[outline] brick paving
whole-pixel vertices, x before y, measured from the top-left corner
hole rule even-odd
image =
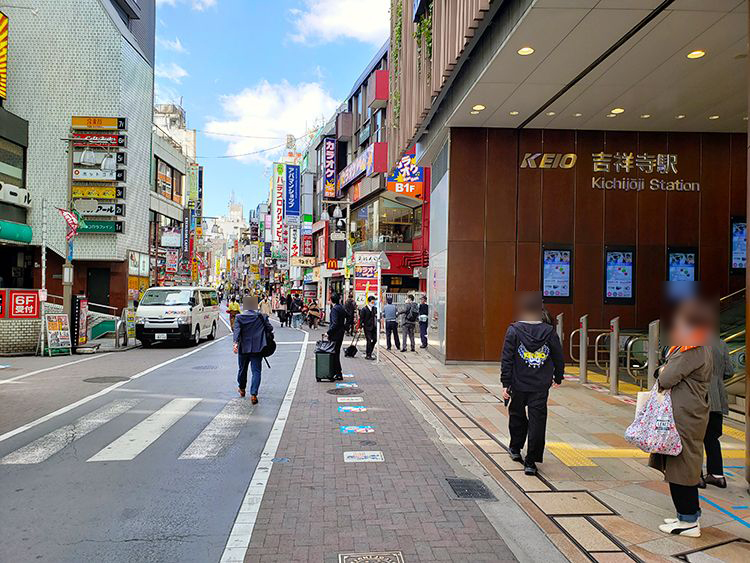
[[[284,561],[337,562],[340,553],[401,551],[406,563],[434,561],[474,562],[515,560],[513,554],[479,507],[477,501],[456,499],[445,479],[457,475],[420,424],[411,408],[385,376],[383,366],[361,359],[342,358],[344,373],[352,373],[356,377],[344,381],[358,383],[364,401],[360,403],[338,403],[336,396],[325,392],[336,387],[333,383],[314,381],[314,347],[310,346],[290,414],[270,477],[245,561],[250,562]],[[382,450],[385,460],[381,463],[344,463],[344,451]],[[341,434],[341,425],[373,425],[375,432],[366,434]],[[339,412],[337,407],[356,404],[367,406],[367,412],[351,413]]]

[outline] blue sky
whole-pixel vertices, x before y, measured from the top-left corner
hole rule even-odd
[[[157,0],[156,102],[182,102],[188,116],[188,127],[209,133],[198,133],[198,160],[205,168],[204,197],[205,215],[223,215],[232,191],[247,210],[266,198],[268,187],[268,164],[278,152],[272,151],[240,158],[209,158],[254,152],[284,143],[286,133],[300,135],[318,119],[329,117],[349,92],[354,82],[388,36],[388,0]],[[261,137],[249,138],[229,135]]]

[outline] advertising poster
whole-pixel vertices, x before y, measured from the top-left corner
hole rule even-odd
[[[180,230],[176,229],[164,229],[161,235],[161,246],[171,248],[180,248],[181,244],[181,234]]]
[[[633,289],[634,263],[634,252],[630,251],[607,250],[606,255],[606,264],[605,295],[607,299],[616,302],[619,300],[632,300],[634,296]]]
[[[569,298],[571,295],[571,251],[563,249],[545,249],[543,253],[543,277],[542,284],[543,296],[546,298]]]
[[[737,270],[742,270],[746,268],[747,226],[746,221],[736,220],[732,219],[731,250],[732,269]]]
[[[379,266],[380,252],[357,252],[354,256],[354,278],[355,300],[359,307],[365,306],[368,296],[373,295],[376,299],[376,305],[380,309]]]
[[[324,197],[328,198],[332,198],[336,196],[336,145],[337,143],[335,139],[331,137],[326,137],[324,141]]]
[[[696,281],[695,273],[696,269],[696,253],[687,251],[670,251],[668,255],[668,277],[669,281]]]
[[[417,198],[422,198],[424,190],[424,169],[416,165],[416,158],[415,154],[405,154],[398,163],[392,175],[388,176],[386,182],[386,186],[387,190],[397,194]]]
[[[149,254],[139,254],[139,277],[148,277],[150,268],[149,267]]]
[[[77,328],[77,346],[84,346],[88,341],[87,333],[88,327],[88,299],[82,298],[78,298],[78,305]]]
[[[168,273],[176,273],[178,270],[178,250],[167,250],[166,254],[165,271]]]
[[[50,356],[64,354],[70,354],[72,345],[68,314],[51,314],[45,316],[47,340],[47,351]]]
[[[135,337],[135,310],[129,307],[126,311],[126,317],[127,331],[128,337]]]
[[[284,204],[284,212],[286,217],[300,217],[300,167],[297,165],[286,165],[286,190]]]

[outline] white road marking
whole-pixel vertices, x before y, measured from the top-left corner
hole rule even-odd
[[[232,331],[232,328],[229,322],[221,315],[219,315],[219,317],[221,320],[230,331]]]
[[[33,464],[42,462],[77,440],[129,410],[141,401],[137,399],[129,399],[114,401],[78,419],[71,424],[64,426],[41,437],[27,445],[7,455],[0,460],[0,464]]]
[[[88,402],[106,394],[122,386],[135,379],[137,379],[172,363],[197,353],[208,347],[213,345],[228,337],[228,334],[213,341],[209,342],[186,353],[151,367],[132,376],[128,380],[116,383],[98,392],[83,398],[73,403],[8,432],[0,435],[0,442],[8,439],[27,430],[72,410]]]
[[[108,461],[126,461],[131,460],[141,453],[159,438],[173,425],[199,403],[201,399],[197,398],[176,398],[138,424],[99,452],[87,460],[87,462]]]
[[[68,366],[81,363],[95,359],[101,358],[111,354],[113,352],[105,352],[107,353],[97,354],[81,359],[45,368],[40,369],[24,374],[19,375],[8,379],[0,380],[0,385],[11,383],[24,378],[51,371]]]
[[[276,457],[277,450],[289,413],[298,383],[305,357],[309,334],[305,332],[298,359],[286,393],[281,405],[259,461],[246,492],[241,506],[229,536],[220,563],[235,563],[244,561],[245,555],[249,545],[262,499],[264,494],[273,464],[272,459]]]
[[[216,457],[237,438],[243,426],[247,424],[253,411],[250,401],[240,398],[236,398],[229,401],[226,405],[179,457],[179,459],[203,459]]]

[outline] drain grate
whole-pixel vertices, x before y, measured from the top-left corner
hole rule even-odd
[[[488,488],[484,484],[481,480],[471,479],[447,478],[446,481],[447,481],[458,498],[467,499],[496,500],[496,498]]]
[[[83,381],[89,383],[114,383],[126,381],[130,380],[130,377],[116,376],[103,376],[99,377],[96,377],[84,379]]]
[[[192,367],[193,370],[205,371],[210,370],[215,370],[219,368],[215,365],[200,365]]]
[[[403,552],[397,551],[395,552],[383,552],[361,553],[339,554],[339,563],[404,563]]]
[[[363,389],[355,388],[334,388],[327,391],[328,394],[335,395],[343,396],[348,395],[358,395],[364,393]]]

